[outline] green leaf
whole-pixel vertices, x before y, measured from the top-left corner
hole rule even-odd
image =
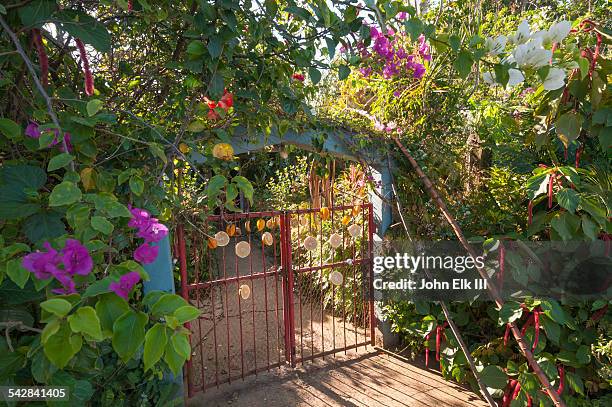
[[[18,8],[18,14],[24,26],[30,27],[40,25],[49,20],[51,16],[57,7],[56,1],[52,0],[35,0],[37,1],[30,2],[24,6]]]
[[[42,332],[41,335],[41,343],[45,344],[47,342],[48,338],[55,334],[59,329],[61,325],[62,320],[56,318],[51,321],[44,327]]]
[[[172,335],[171,340],[172,344],[175,350],[182,358],[186,360],[190,358],[191,354],[191,347],[189,342],[189,338],[188,334],[181,332],[176,332]]]
[[[97,314],[100,320],[102,332],[108,337],[112,336],[113,325],[115,321],[129,310],[129,305],[125,300],[114,293],[108,293],[100,296],[95,306]]]
[[[295,6],[289,6],[284,9],[284,11],[290,14],[300,20],[307,21],[312,17],[311,13],[306,9],[301,7]]]
[[[82,344],[78,342],[78,339],[73,339],[74,337],[67,323],[63,323],[55,333],[49,336],[43,346],[45,354],[51,363],[62,370],[80,349]]]
[[[580,134],[581,124],[579,113],[569,112],[564,114],[559,117],[555,124],[555,129],[558,136],[565,146],[568,147],[570,143],[577,139]]]
[[[152,328],[148,330],[145,336],[144,352],[143,356],[145,372],[152,367],[160,360],[164,352],[167,341],[167,330],[165,326],[160,323],[156,323]]]
[[[226,186],[227,182],[227,178],[222,175],[214,175],[208,182],[206,190],[209,197],[214,197],[218,196],[222,189]]]
[[[164,361],[167,363],[174,375],[178,375],[180,372],[185,362],[185,358],[181,357],[176,351],[172,342],[173,341],[167,341],[164,353]]]
[[[102,107],[103,106],[103,102],[101,100],[97,99],[93,99],[88,102],[86,106],[86,110],[88,114],[90,117],[95,115]]]
[[[177,295],[173,294],[163,294],[159,299],[151,308],[151,312],[154,316],[173,315],[176,310],[181,307],[188,305],[186,301],[181,297]]]
[[[208,52],[211,57],[211,58],[216,59],[220,57],[222,53],[223,49],[223,43],[220,37],[216,35],[210,37],[209,40],[207,47]]]
[[[560,206],[566,209],[571,213],[575,212],[580,202],[580,198],[576,191],[568,188],[564,188],[555,194],[556,199]]]
[[[559,344],[560,332],[561,330],[560,325],[555,322],[544,314],[540,319],[542,325],[546,334],[547,338],[556,344]]]
[[[565,377],[566,382],[568,383],[569,387],[577,393],[583,396],[584,396],[584,384],[579,374],[569,371],[567,371]]]
[[[152,153],[152,154],[156,156],[162,160],[162,162],[167,163],[167,157],[163,149],[159,144],[155,143],[150,143],[149,145],[149,149]]]
[[[519,319],[522,315],[523,311],[520,303],[512,301],[509,301],[504,303],[499,313],[498,324],[501,325],[513,322]]]
[[[158,301],[160,297],[166,294],[166,292],[159,290],[154,290],[147,293],[142,300],[142,303],[146,306],[150,308]]]
[[[338,78],[339,80],[343,80],[347,78],[350,75],[351,71],[350,67],[349,67],[346,65],[343,64],[339,66],[338,71]]]
[[[96,281],[88,286],[83,295],[84,298],[96,296],[105,293],[109,292],[109,285],[111,281],[110,277],[106,277],[106,278]]]
[[[93,216],[91,220],[91,225],[93,229],[98,231],[104,234],[109,235],[113,232],[114,228],[113,224],[110,222],[105,218],[101,216]]]
[[[557,301],[553,300],[543,300],[541,303],[541,307],[544,312],[544,314],[554,321],[561,325],[567,324],[567,319],[566,314],[562,307],[561,307]]]
[[[30,272],[24,268],[23,268],[21,264],[22,260],[19,258],[9,260],[6,264],[6,273],[11,280],[18,286],[22,289],[24,288],[30,276]]]
[[[112,346],[122,360],[126,362],[135,354],[144,341],[145,333],[145,326],[148,320],[148,316],[141,312],[134,311],[130,309],[118,318],[113,325],[113,329]]]
[[[585,345],[581,345],[576,352],[576,360],[580,363],[586,365],[590,363],[591,359],[591,350],[589,346]]]
[[[72,204],[80,201],[82,197],[82,193],[76,184],[72,182],[64,181],[56,186],[52,191],[49,197],[49,205],[53,207],[58,206],[64,206]]]
[[[330,61],[334,58],[337,45],[337,43],[334,39],[330,38],[326,38],[326,43],[329,57]],[[312,79],[312,74],[311,76],[311,81]]]
[[[594,241],[598,238],[599,233],[599,229],[598,225],[594,222],[586,215],[582,215],[581,220],[582,218],[582,229],[585,235]]]
[[[44,170],[39,167],[27,165],[5,165],[0,168],[0,183],[15,189],[23,190],[24,189],[38,190],[47,182],[47,176]]]
[[[457,71],[462,79],[464,79],[470,74],[472,66],[474,62],[472,55],[469,51],[463,50],[459,52],[457,57],[453,63],[453,66]]]
[[[7,118],[0,118],[0,132],[10,139],[16,139],[20,137],[22,133],[22,129],[18,124],[11,120]]]
[[[422,21],[416,17],[412,17],[404,22],[404,25],[412,40],[412,41],[416,41],[424,29],[424,25]]]
[[[180,324],[191,321],[197,318],[201,313],[201,311],[195,307],[188,305],[179,308],[175,310],[174,315],[177,319]]]
[[[248,179],[242,176],[235,176],[232,180],[232,182],[236,184],[241,191],[243,192],[244,196],[248,199],[251,204],[253,203],[253,197],[254,189],[252,185]]]
[[[140,196],[144,191],[144,182],[140,176],[135,175],[130,178],[129,183],[130,189],[135,195]]]
[[[317,69],[313,67],[310,67],[309,70],[309,75],[311,80],[314,85],[318,84],[321,79],[321,72]]]
[[[56,135],[55,137],[54,132],[47,131],[42,133],[38,140],[40,150],[49,147],[56,139]]]
[[[71,330],[76,333],[83,333],[96,340],[102,340],[103,337],[99,318],[94,308],[90,306],[86,306],[76,309],[78,310],[67,318],[70,325]]]
[[[73,36],[80,39],[85,43],[90,45],[100,52],[105,53],[111,50],[111,37],[108,31],[104,25],[96,19],[83,12],[71,9],[66,9],[56,14],[57,21],[63,29]]]
[[[224,78],[221,74],[217,72],[212,77],[209,86],[210,96],[216,100],[222,96],[225,86]]]
[[[581,224],[581,218],[566,212],[558,213],[551,221],[551,225],[555,231],[559,234],[564,241],[570,240],[574,238]]]
[[[66,153],[62,153],[60,154],[55,156],[50,160],[47,169],[48,173],[49,172],[62,168],[69,164],[74,158],[75,157],[70,154]]]
[[[197,57],[203,55],[205,52],[206,48],[203,42],[199,40],[192,40],[188,45],[186,51],[189,54]]]
[[[507,383],[508,378],[505,372],[498,366],[494,365],[486,366],[480,374],[482,381],[486,386],[495,389],[504,389]]]
[[[60,298],[52,298],[41,303],[40,305],[42,309],[61,318],[65,316],[69,313],[73,306],[70,302],[64,299]]]
[[[0,187],[0,220],[6,220],[17,219],[29,216],[39,211],[40,209],[40,205],[34,202],[30,202],[28,195],[21,189],[17,189],[12,186],[4,185]]]

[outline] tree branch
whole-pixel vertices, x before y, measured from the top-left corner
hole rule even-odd
[[[37,75],[32,62],[25,52],[16,35],[7,24],[0,14],[0,24],[9,36],[14,44],[17,51],[24,61],[31,75],[38,90],[45,100],[47,107],[47,109],[52,121],[56,127],[62,140],[62,144],[65,152],[69,152],[68,146],[64,136],[57,116],[53,108],[51,99],[44,88]],[[72,160],[70,164],[72,171],[75,171],[75,166]]]
[[[429,194],[440,210],[453,230],[456,236],[466,250],[474,259],[478,256],[464,235],[459,225],[454,218],[437,192],[431,181],[424,173],[409,151],[396,136],[392,136],[393,140],[407,159],[423,183]],[[536,360],[529,346],[522,335],[516,323],[517,322],[511,322],[510,327],[520,349],[534,373],[538,378],[550,398],[556,407],[566,407],[566,405],[560,396],[552,386],[548,378]],[[477,267],[480,276],[487,282],[487,286],[491,296],[500,309],[504,302],[494,284],[489,277],[486,271],[482,267]]]

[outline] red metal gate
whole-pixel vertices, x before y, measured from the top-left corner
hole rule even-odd
[[[239,213],[209,216],[206,223],[187,236],[181,226],[176,229],[183,297],[202,310],[201,317],[186,327],[191,330],[192,357],[185,367],[188,395],[286,364],[294,366],[298,363],[373,344],[375,323],[372,296],[372,250],[373,216],[371,203],[352,206],[340,206],[322,210],[316,209]],[[214,248],[208,237],[227,230],[232,237],[227,245]],[[235,253],[238,242],[247,242],[251,252],[244,259]]]

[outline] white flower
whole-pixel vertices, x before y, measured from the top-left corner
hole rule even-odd
[[[547,38],[551,43],[556,43],[560,42],[567,37],[571,30],[571,23],[568,21],[560,21],[549,28]]]
[[[507,85],[511,87],[519,84],[524,81],[524,76],[520,70],[514,69],[509,69],[508,73],[509,75],[509,79]]]
[[[496,79],[493,73],[489,72],[484,72],[482,76],[485,83],[492,85],[496,85]]]
[[[522,44],[524,43],[530,38],[531,34],[529,24],[527,20],[523,20],[517,29],[516,33],[512,36],[510,38],[511,42],[515,44]]]
[[[493,56],[499,54],[504,51],[507,41],[507,37],[501,35],[496,38],[486,37],[484,47],[488,54]]]
[[[537,69],[548,64],[552,55],[552,51],[544,49],[542,46],[542,38],[534,38],[528,42],[517,46],[513,53],[514,58],[519,67],[526,69]]]
[[[551,67],[546,78],[543,83],[544,90],[555,90],[560,88],[565,85],[564,78],[565,80],[565,73],[561,68]]]
[[[508,88],[514,86],[524,81],[524,77],[521,71],[513,68],[508,70],[509,78],[507,84]],[[483,72],[483,81],[488,84],[493,85],[498,85],[500,84],[494,73],[490,72]]]
[[[554,43],[560,43],[564,39],[565,39],[571,30],[571,23],[568,21],[561,21],[551,26],[549,30],[543,30],[532,34],[531,39],[541,39],[544,46],[550,46]]]

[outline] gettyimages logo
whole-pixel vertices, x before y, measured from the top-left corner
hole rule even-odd
[[[477,256],[468,255],[459,242],[421,242],[393,241],[376,247],[373,263],[375,299],[403,300],[489,300],[488,285],[493,283],[504,299],[515,299],[528,296],[542,296],[559,299],[612,299],[612,263],[609,251],[604,242],[519,242],[491,240],[480,246],[473,245]],[[488,280],[482,277],[481,272],[488,276]]]

